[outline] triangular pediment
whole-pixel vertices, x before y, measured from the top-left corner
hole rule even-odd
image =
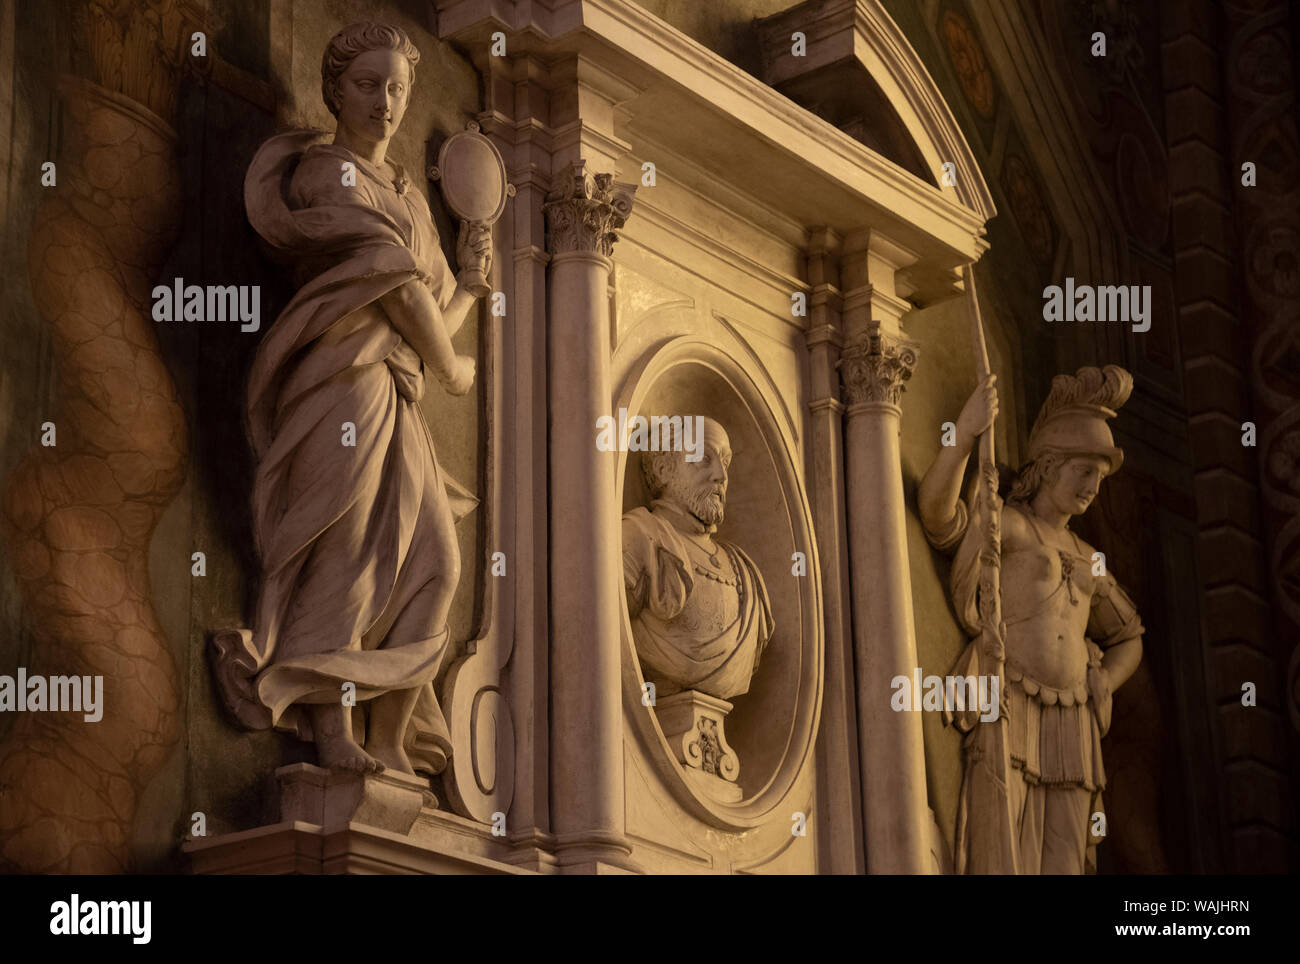
[[[878,0],[807,0],[785,11],[757,21],[763,67],[762,80],[798,104],[832,124],[897,165],[943,191],[987,219],[996,213],[991,196],[959,126],[914,50]],[[945,178],[944,163],[953,164]]]

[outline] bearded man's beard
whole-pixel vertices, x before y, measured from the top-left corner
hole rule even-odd
[[[681,493],[682,501],[693,515],[707,525],[720,525],[723,521],[725,510],[724,498],[721,494],[715,493],[713,485],[709,484]]]

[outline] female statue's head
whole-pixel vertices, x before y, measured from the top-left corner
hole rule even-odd
[[[340,132],[350,141],[373,144],[387,142],[399,127],[407,105],[420,52],[399,27],[371,22],[362,22],[345,27],[330,40],[322,60],[322,95],[326,105],[338,120]]]

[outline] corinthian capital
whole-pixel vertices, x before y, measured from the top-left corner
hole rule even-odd
[[[875,333],[855,341],[843,351],[838,365],[841,371],[845,403],[849,405],[871,402],[885,402],[898,407],[905,383],[912,375],[917,359],[916,345],[908,341]]]
[[[543,207],[548,223],[548,248],[551,254],[578,251],[596,252],[607,257],[612,255],[613,244],[619,237],[618,232],[631,213],[636,185],[614,182],[612,174],[591,174],[586,171],[586,162],[580,160],[563,168],[556,180],[556,188],[549,193]]]

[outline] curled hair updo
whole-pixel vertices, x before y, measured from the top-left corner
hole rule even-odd
[[[343,28],[331,39],[323,55],[321,68],[323,101],[336,118],[340,108],[338,81],[349,65],[359,55],[370,50],[385,49],[396,51],[406,57],[410,71],[410,78],[413,86],[415,69],[420,59],[419,51],[400,27],[375,22],[358,22]]]

